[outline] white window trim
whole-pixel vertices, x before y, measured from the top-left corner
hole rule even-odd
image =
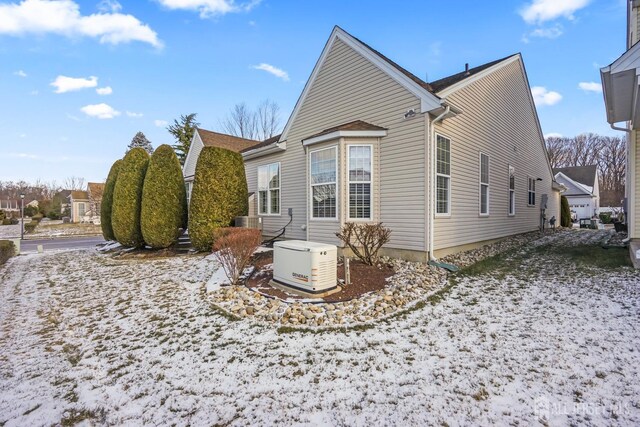
[[[369,222],[373,221],[374,215],[374,163],[374,148],[373,144],[347,144],[346,147],[347,167],[346,172],[346,181],[347,193],[345,210],[347,210],[347,219],[351,222]],[[350,183],[351,185],[350,176],[350,155],[349,151],[350,147],[358,147],[357,146],[370,147],[371,172],[369,184],[370,184],[370,214],[369,218],[352,218],[350,215]],[[354,183],[367,183],[367,181],[354,181]]]
[[[487,153],[479,152],[479,173],[478,177],[479,181],[479,189],[478,200],[479,204],[478,207],[479,217],[489,217],[490,215],[490,162],[490,157]],[[482,182],[482,157],[483,155],[487,157],[488,180],[486,183]],[[482,210],[482,189],[483,185],[487,187],[487,211],[483,213]]]
[[[511,165],[508,165],[508,175],[507,179],[508,193],[508,216],[512,217],[516,215],[516,200],[515,177],[515,167]],[[513,169],[514,183],[514,187],[515,188],[511,189],[511,183],[510,185],[511,177],[511,171]],[[513,193],[513,212],[510,212],[511,206],[511,196]]]
[[[313,221],[324,222],[336,222],[339,220],[340,198],[339,184],[340,178],[339,171],[340,173],[339,162],[339,144],[329,146],[309,151],[308,156],[308,176],[309,182],[308,186],[309,198],[309,219]],[[332,183],[312,184],[311,181],[311,163],[312,153],[331,149],[335,149],[335,165],[336,175],[335,180],[333,183],[336,186],[336,208],[335,217],[314,217],[313,206],[313,187],[317,185],[323,185],[332,184]]]
[[[447,218],[451,217],[452,206],[451,205],[451,192],[452,184],[451,186],[452,177],[451,168],[452,164],[451,159],[451,155],[452,139],[444,134],[435,133],[434,146],[434,150],[433,154],[434,158],[434,182],[433,189],[434,195],[433,195],[435,203],[434,204],[434,217],[439,218]],[[438,136],[442,137],[449,140],[449,175],[441,174],[437,172],[437,140]],[[448,212],[444,213],[438,213],[437,202],[438,202],[437,193],[437,176],[447,177],[448,181],[447,202]]]
[[[265,164],[258,165],[257,169],[258,173],[257,178],[258,182],[256,194],[257,202],[257,212],[258,216],[263,216],[278,217],[282,215],[282,208],[281,204],[282,190],[281,191],[282,183],[282,173],[281,162],[274,162]],[[260,191],[265,191],[260,189],[259,182],[260,168],[265,167],[270,168],[273,164],[278,164],[279,186],[276,188],[267,188],[267,213],[260,213]],[[275,189],[279,190],[278,195],[278,199],[279,213],[271,213],[272,208],[271,203],[271,196],[270,191]]]
[[[537,205],[535,204],[536,198],[536,190],[535,188],[536,178],[531,176],[527,176],[527,206],[530,207],[534,207]],[[533,181],[534,185],[534,190],[532,191],[534,195],[534,203],[532,204],[529,203],[530,199],[530,180]]]

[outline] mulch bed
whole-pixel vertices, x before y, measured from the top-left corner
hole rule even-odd
[[[370,266],[356,260],[351,260],[350,264],[351,274],[351,285],[342,287],[339,292],[318,299],[328,303],[346,301],[359,297],[367,293],[383,289],[387,284],[387,279],[394,274],[393,267],[382,263],[377,266]],[[302,300],[307,298],[272,287],[269,283],[273,277],[272,265],[273,261],[273,252],[263,252],[255,255],[252,264],[255,268],[254,274],[247,280],[246,286],[262,294],[284,300]],[[339,261],[337,275],[339,279],[344,279],[344,264]]]

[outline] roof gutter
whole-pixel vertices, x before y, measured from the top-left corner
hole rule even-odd
[[[279,153],[286,150],[286,141],[281,141],[283,142],[279,142],[266,146],[251,150],[241,153],[243,160],[248,160],[264,156],[266,155]]]

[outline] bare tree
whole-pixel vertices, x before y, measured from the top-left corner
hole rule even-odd
[[[243,138],[255,140],[263,140],[276,135],[280,125],[280,108],[276,103],[267,99],[260,103],[257,109],[253,112],[244,102],[235,105],[226,118],[220,122],[220,126],[225,133]]]
[[[73,176],[66,178],[63,184],[63,187],[68,190],[80,191],[83,190],[85,186],[85,182],[84,178]]]

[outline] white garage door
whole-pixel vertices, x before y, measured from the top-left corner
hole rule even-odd
[[[588,204],[573,204],[575,205],[570,205],[572,211],[576,211],[577,219],[590,218],[591,218],[592,215],[590,207]]]

